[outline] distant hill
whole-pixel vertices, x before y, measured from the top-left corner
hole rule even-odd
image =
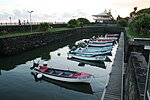
[[[142,9],[138,11],[137,10],[137,15],[145,13],[150,14],[150,8],[144,8],[146,9]]]

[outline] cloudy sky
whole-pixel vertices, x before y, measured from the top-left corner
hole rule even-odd
[[[102,13],[106,8],[107,10],[111,9],[112,14],[116,19],[116,16],[121,15],[119,16],[124,17],[129,16],[129,13],[134,10],[132,9],[136,6],[139,8],[137,9],[149,8],[150,6],[150,0],[0,0],[0,22],[10,22],[10,19],[9,19],[11,16],[11,22],[18,22],[18,19],[22,20],[20,21],[26,20],[24,21],[29,20],[29,13],[26,11],[34,11],[32,14],[32,21],[37,22],[41,21],[52,22],[56,21],[59,22],[67,22],[69,19],[83,17],[89,19],[91,22],[93,18],[91,15]]]

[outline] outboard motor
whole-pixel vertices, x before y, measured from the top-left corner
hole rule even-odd
[[[33,67],[29,68],[32,70],[34,68],[39,66],[39,61],[40,63],[41,58],[36,58],[38,59],[33,60]]]
[[[76,50],[76,47],[74,45],[71,49],[72,51]]]
[[[33,63],[33,67],[29,68],[32,69],[39,66],[39,63],[36,63],[34,60]]]
[[[42,65],[47,67],[47,61],[44,61],[43,63],[44,64]]]

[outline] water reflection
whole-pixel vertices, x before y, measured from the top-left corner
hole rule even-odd
[[[102,97],[103,91],[106,85],[109,78],[109,74],[111,71],[113,61],[114,57],[115,53],[113,53],[115,49],[113,50],[112,55],[113,56],[108,56],[112,61],[112,62],[105,62],[103,63],[86,61],[77,59],[66,59],[67,57],[67,50],[68,52],[70,47],[71,49],[72,47],[78,39],[74,40],[73,39],[69,41],[61,41],[61,43],[56,43],[52,45],[43,46],[30,51],[12,56],[6,57],[0,57],[1,62],[0,65],[0,74],[2,74],[0,78],[1,83],[0,85],[0,89],[3,91],[0,91],[0,98],[3,100],[9,100],[13,98],[15,100],[19,99],[26,100],[54,100],[52,99],[59,100],[61,99],[66,100],[78,100],[76,99],[85,100],[97,100],[97,94],[99,99]],[[33,60],[41,57],[42,61],[48,61],[48,65],[55,68],[66,69],[78,71],[85,72],[93,74],[95,76],[92,81],[91,84],[72,84],[64,82],[56,81],[51,79],[45,78],[41,79],[37,79],[35,74],[31,73],[30,67],[33,65]],[[61,87],[63,90],[58,89]],[[41,94],[45,94],[42,97]],[[79,67],[79,66],[83,66],[84,67]]]
[[[15,65],[25,64],[24,63],[33,59],[39,58],[40,57],[45,60],[49,60],[51,59],[51,55],[50,52],[57,50],[57,49],[65,46],[69,44],[71,44],[71,45],[75,43],[77,40],[81,38],[81,37],[77,39],[70,39],[69,41],[69,39],[66,41],[61,41],[61,43],[56,42],[55,44],[48,45],[40,47],[37,48],[26,52],[10,56],[2,57],[1,55],[0,60],[3,63],[0,63],[0,69],[3,70],[4,70],[8,71],[13,69],[18,66]],[[59,56],[62,54],[58,53],[58,57]]]
[[[87,64],[93,66],[99,67],[105,69],[106,69],[105,62],[95,62],[83,60],[74,58],[66,58],[69,60],[79,62],[78,66],[79,64],[82,65]]]
[[[63,82],[56,80],[51,79],[44,77],[41,78],[43,79],[38,79],[36,75],[38,75],[36,73],[32,72],[31,71],[31,75],[33,75],[34,79],[36,82],[43,81],[43,80],[56,85],[61,86],[59,87],[64,88],[76,91],[89,94],[93,94],[95,92],[93,92],[90,84],[82,83],[73,83]]]

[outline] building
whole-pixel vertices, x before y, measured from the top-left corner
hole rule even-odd
[[[113,16],[111,14],[111,10],[107,11],[105,8],[104,12],[96,15],[91,15],[95,18],[93,18],[95,21],[95,23],[102,23],[107,24],[112,22],[113,18]]]

